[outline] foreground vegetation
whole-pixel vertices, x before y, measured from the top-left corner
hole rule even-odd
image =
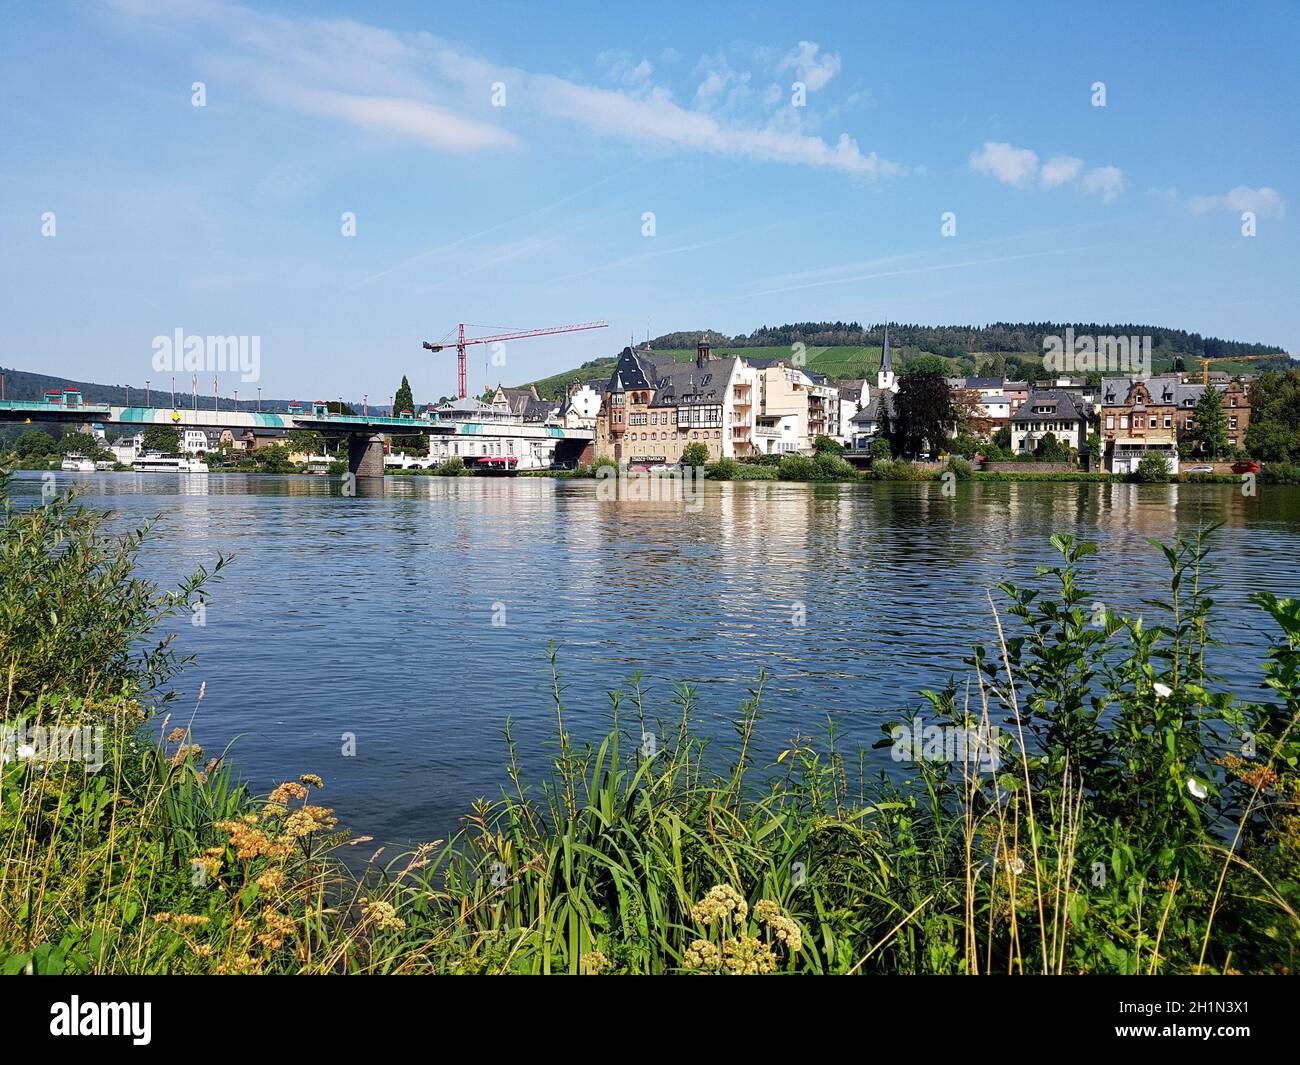
[[[1273,635],[1260,702],[1230,693],[1205,668],[1215,620],[1207,535],[1159,549],[1169,565],[1170,594],[1141,618],[1104,611],[1085,586],[1092,546],[1056,537],[1060,558],[1031,589],[1003,584],[986,641],[972,649],[967,677],[921,695],[915,719],[889,723],[878,746],[904,752],[905,780],[872,774],[865,755],[842,752],[833,727],[822,742],[796,734],[772,766],[755,763],[755,738],[763,724],[763,677],[737,715],[735,743],[718,751],[695,731],[696,696],[684,687],[660,714],[646,702],[637,680],[610,699],[610,734],[592,745],[574,739],[555,674],[553,755],[534,781],[506,725],[502,796],[475,802],[455,835],[392,858],[379,846],[369,859],[317,795],[326,782],[308,773],[256,798],[239,785],[226,758],[200,749],[192,718],[165,697],[168,681],[186,665],[157,627],[202,603],[227,560],[165,592],[135,574],[135,555],[148,529],[110,535],[103,516],[62,497],[22,511],[6,503],[0,557],[0,653],[6,726],[96,725],[104,730],[100,770],[8,744],[0,782],[0,964],[5,972],[1064,973],[1292,972],[1300,942],[1300,736],[1300,602],[1253,596]],[[993,737],[973,762],[957,755],[951,736]],[[916,730],[916,749],[898,740],[902,726]]]

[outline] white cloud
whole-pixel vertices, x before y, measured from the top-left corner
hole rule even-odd
[[[572,123],[605,136],[686,150],[819,167],[867,176],[903,173],[901,167],[861,148],[844,133],[832,142],[803,132],[776,117],[746,122],[725,115],[749,93],[749,74],[722,74],[700,86],[700,105],[717,114],[676,104],[668,90],[652,83],[653,65],[620,53],[602,53],[602,64],[619,88],[597,88],[564,78],[494,64],[462,46],[427,33],[397,33],[350,20],[270,15],[245,7],[201,0],[175,5],[145,0],[110,0],[125,17],[192,24],[204,28],[205,61],[241,75],[245,83],[273,101],[305,113],[339,120],[432,147],[471,151],[509,147],[519,139],[499,123],[533,112]],[[839,55],[822,55],[816,43],[803,42],[785,61],[797,68],[810,89],[824,86],[840,67]],[[498,111],[489,107],[489,87],[498,80],[507,84],[508,108]],[[224,54],[218,51],[209,29],[224,32],[229,44]]]
[[[840,56],[836,53],[820,54],[820,47],[816,42],[800,41],[797,48],[784,57],[778,67],[779,71],[793,70],[810,92],[818,91],[826,85],[839,71],[841,64]]]
[[[1091,194],[1100,196],[1104,203],[1113,202],[1123,190],[1123,175],[1121,170],[1114,166],[1104,166],[1091,169],[1083,175],[1081,183],[1085,191]]]
[[[335,91],[286,89],[282,98],[304,113],[340,119],[369,131],[391,135],[443,150],[466,153],[483,149],[510,147],[519,143],[515,135],[498,127],[468,119],[439,106],[407,98],[364,96]]]
[[[970,156],[970,167],[977,172],[990,175],[1005,184],[1020,188],[1029,188],[1037,181],[1046,189],[1068,186],[1075,186],[1087,194],[1099,196],[1106,204],[1112,202],[1123,191],[1123,172],[1117,167],[1107,165],[1084,171],[1084,161],[1068,155],[1055,155],[1040,167],[1038,154],[1031,149],[1014,147],[1010,143],[989,141]]]
[[[902,173],[901,167],[872,153],[864,154],[847,134],[842,134],[832,146],[821,138],[788,130],[729,125],[698,111],[687,109],[673,102],[666,90],[658,89],[644,99],[634,99],[621,92],[584,86],[550,75],[529,76],[528,98],[547,114],[575,121],[596,132],[664,145],[726,155],[739,155],[757,159],[832,168],[850,173],[881,176]]]
[[[1083,160],[1068,156],[1055,156],[1043,165],[1041,169],[1041,182],[1046,189],[1069,183],[1077,178],[1083,167]]]
[[[971,155],[969,164],[977,172],[991,175],[1001,182],[1018,187],[1026,187],[1032,183],[1038,171],[1038,156],[1033,150],[1016,148],[1006,142],[985,142],[981,150]]]
[[[1193,213],[1200,214],[1215,210],[1227,210],[1237,213],[1250,211],[1261,217],[1284,214],[1285,202],[1277,190],[1266,186],[1255,189],[1243,185],[1237,186],[1220,196],[1208,195],[1190,197],[1186,204]]]

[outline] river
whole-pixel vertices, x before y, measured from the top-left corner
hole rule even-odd
[[[389,477],[381,490],[343,497],[337,481],[302,476],[60,474],[56,486],[79,485],[86,505],[111,509],[120,528],[162,516],[140,559],[144,575],[169,584],[223,553],[234,555],[198,626],[185,619],[173,627],[180,647],[198,658],[179,682],[173,717],[187,720],[203,683],[194,736],[211,753],[231,744],[238,769],[258,791],[307,771],[326,778],[323,797],[355,831],[398,844],[444,837],[476,796],[500,796],[508,717],[534,780],[552,753],[553,707],[547,645],[556,643],[569,727],[579,740],[601,736],[610,722],[608,693],[640,672],[650,714],[674,721],[673,686],[688,683],[700,700],[699,725],[724,750],[740,703],[765,670],[761,755],[768,758],[796,733],[819,736],[832,716],[846,748],[871,747],[884,722],[962,669],[972,640],[993,640],[988,594],[1000,580],[1031,581],[1036,565],[1054,560],[1048,536],[1059,531],[1099,542],[1085,585],[1110,608],[1136,610],[1166,591],[1167,564],[1146,538],[1168,540],[1214,521],[1221,648],[1212,661],[1239,695],[1255,691],[1271,623],[1246,601],[1252,590],[1299,595],[1300,488],[1262,486],[1250,497],[1235,486],[961,482],[950,497],[939,483],[796,484],[707,483],[696,502],[599,499],[594,481]],[[20,503],[40,496],[40,474],[18,474],[12,492]],[[890,768],[888,751],[868,751],[869,765]]]

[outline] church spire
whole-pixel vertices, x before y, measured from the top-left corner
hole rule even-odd
[[[886,322],[884,329],[881,361],[877,376],[877,386],[880,391],[897,391],[896,380],[892,364],[892,356],[890,351],[888,333],[888,326]]]

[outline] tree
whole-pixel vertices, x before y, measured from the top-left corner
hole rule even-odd
[[[404,411],[415,412],[415,403],[410,385],[406,375],[403,375],[401,383],[395,395],[393,415],[397,416]],[[392,442],[395,447],[406,449],[418,449],[427,450],[427,441],[422,434],[394,435]]]
[[[1284,462],[1293,460],[1300,452],[1300,371],[1290,370],[1286,372],[1266,371],[1253,380],[1249,390],[1251,414],[1245,441],[1247,449],[1252,456],[1265,461]]]
[[[1222,395],[1212,386],[1206,386],[1205,390],[1195,406],[1191,423],[1188,428],[1188,437],[1199,447],[1212,456],[1224,455],[1228,449],[1228,419],[1222,405]]]
[[[888,439],[883,436],[879,436],[873,440],[868,450],[868,453],[873,463],[883,461],[890,461],[893,457],[892,448]]]
[[[1071,450],[1069,446],[1058,439],[1054,433],[1048,431],[1040,438],[1035,447],[1034,454],[1039,461],[1057,463],[1071,461]]]
[[[20,459],[46,457],[58,453],[57,443],[51,435],[41,430],[24,430],[15,441],[14,449]]]
[[[926,373],[934,373],[944,377],[948,370],[948,364],[943,358],[930,354],[920,354],[907,359],[904,368],[905,373],[919,372]]]
[[[180,443],[179,431],[175,427],[164,425],[150,425],[143,430],[143,448],[146,452],[155,451],[164,455],[173,455],[179,453]]]
[[[701,467],[710,461],[708,446],[699,442],[694,442],[687,445],[683,450],[680,464],[687,467]]]
[[[395,394],[393,412],[395,416],[404,410],[414,411],[414,403],[413,394],[407,376],[403,375],[401,383]]]
[[[814,451],[818,454],[826,453],[836,456],[841,456],[844,450],[844,446],[834,439],[825,435],[817,435],[814,440]]]
[[[893,433],[891,441],[902,455],[912,456],[936,448],[948,437],[956,422],[956,416],[949,387],[940,373],[926,370],[913,370],[903,374],[899,382],[899,391],[892,397],[893,415]]]
[[[324,437],[320,432],[313,430],[293,430],[286,434],[285,442],[291,452],[306,454],[314,454],[323,453],[325,445]]]
[[[1151,452],[1144,456],[1139,463],[1136,476],[1139,481],[1145,483],[1163,483],[1169,480],[1171,473],[1171,467],[1167,457],[1157,452]]]
[[[60,439],[57,446],[60,454],[64,455],[75,454],[87,459],[98,460],[102,455],[104,450],[96,437],[87,433],[69,433]]]

